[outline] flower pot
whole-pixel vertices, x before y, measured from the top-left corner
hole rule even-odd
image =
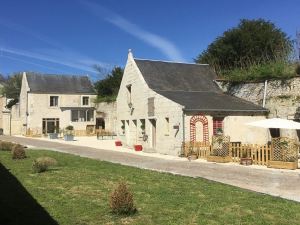
[[[50,139],[58,139],[58,133],[50,133],[48,134]]]
[[[122,146],[122,142],[120,141],[115,141],[115,146]]]
[[[74,135],[66,134],[64,136],[64,140],[67,141],[74,141]]]
[[[242,165],[246,165],[247,166],[252,165],[253,162],[252,158],[246,158],[248,157],[244,158],[240,158],[240,164]]]
[[[143,148],[142,145],[134,145],[135,152],[136,151],[142,151]]]

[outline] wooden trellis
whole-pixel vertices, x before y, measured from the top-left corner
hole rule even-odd
[[[214,135],[212,138],[212,150],[211,154],[215,156],[220,156],[224,157],[229,156],[230,141],[230,137],[228,136],[218,135]]]
[[[203,115],[194,115],[190,120],[190,140],[191,142],[195,142],[196,140],[196,124],[197,122],[201,122],[203,126],[203,142],[209,142],[208,122],[207,118]]]
[[[298,160],[298,147],[297,143],[293,139],[286,137],[280,137],[278,138],[272,138],[272,143],[271,160],[275,161],[292,162]]]

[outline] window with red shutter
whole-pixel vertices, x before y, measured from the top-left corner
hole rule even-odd
[[[219,118],[213,118],[213,135],[216,135],[217,134],[219,129],[222,129],[223,132],[223,122],[224,118],[217,117]]]

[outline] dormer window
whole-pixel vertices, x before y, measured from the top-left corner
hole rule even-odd
[[[58,107],[58,96],[50,96],[50,107]]]
[[[89,104],[89,97],[87,96],[83,96],[82,99],[82,105],[84,106],[88,106]]]

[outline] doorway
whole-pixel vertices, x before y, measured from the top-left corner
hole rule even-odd
[[[105,122],[104,118],[96,118],[96,129],[100,129],[105,130]]]
[[[155,119],[151,119],[149,120],[151,124],[151,148],[155,149],[156,147],[156,121]]]

